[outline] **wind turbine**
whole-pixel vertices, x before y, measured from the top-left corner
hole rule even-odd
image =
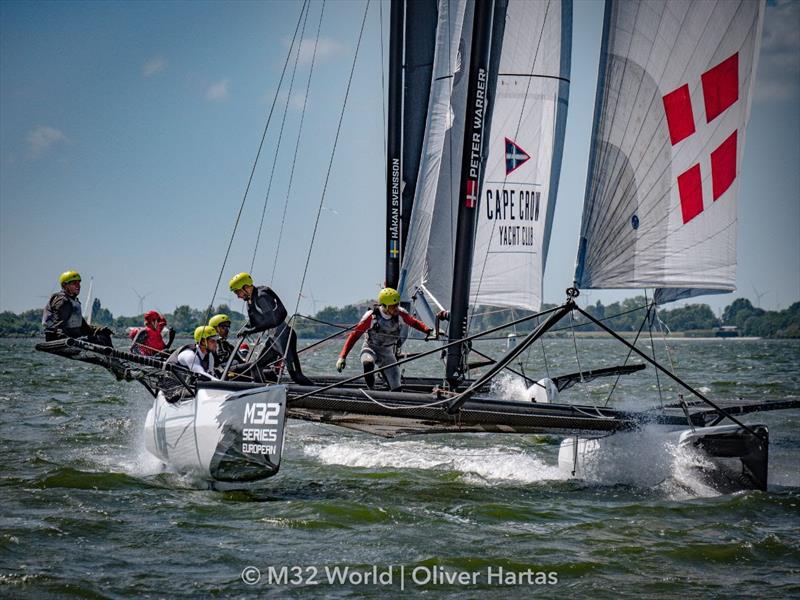
[[[310,300],[312,304],[313,315],[316,316],[317,312],[317,301],[315,297],[312,292],[309,291],[307,294],[301,293],[300,296],[305,299],[310,299]]]
[[[760,303],[761,305],[761,298],[769,293],[769,290],[765,292],[761,293],[758,291],[752,281],[751,280],[751,285],[755,293],[757,301],[756,306],[761,309]]]
[[[134,288],[130,288],[132,289],[139,300],[138,307],[138,314],[141,315],[144,313],[143,306],[144,306],[143,302],[146,297],[152,293],[153,292],[149,292],[145,294],[139,294],[137,290]]]

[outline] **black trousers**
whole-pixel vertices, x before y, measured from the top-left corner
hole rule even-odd
[[[314,385],[314,382],[303,374],[297,351],[297,336],[293,329],[287,326],[278,340],[271,338],[259,355],[255,372],[263,377],[265,381],[276,380],[270,372],[273,368],[269,366],[283,358],[283,342],[289,346],[286,352],[286,367],[292,380],[296,383],[302,385]],[[266,373],[261,372],[266,368]]]

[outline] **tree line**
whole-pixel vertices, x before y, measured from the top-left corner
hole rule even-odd
[[[673,332],[713,333],[715,329],[724,326],[736,326],[739,335],[784,338],[800,338],[800,301],[781,311],[770,311],[754,307],[749,299],[739,298],[726,307],[719,320],[707,304],[692,304],[672,309],[658,309],[657,316],[661,323],[653,322],[656,327],[661,326]],[[355,324],[373,303],[366,300],[341,307],[326,307],[311,317],[297,317],[294,326],[299,336],[306,338],[323,338]],[[612,329],[621,332],[635,332],[641,326],[648,304],[644,295],[605,305],[599,301],[586,307],[585,311]],[[232,332],[236,332],[246,321],[246,316],[225,304],[200,310],[184,305],[165,315],[169,325],[182,335],[190,335],[198,325],[205,323],[210,316],[219,313],[226,313],[232,319]],[[484,331],[532,315],[529,311],[478,306],[470,314],[470,332]],[[33,309],[17,314],[9,311],[0,313],[0,335],[36,335],[41,333],[42,309]],[[143,327],[143,315],[115,317],[96,297],[92,307],[92,324],[111,327],[119,335],[124,335],[130,327]],[[600,327],[579,315],[574,315],[573,324],[581,331],[600,331]],[[531,319],[514,327],[517,333],[528,333],[536,324],[536,319]],[[565,321],[555,327],[556,331],[570,324]],[[541,310],[548,310],[556,305],[545,304]]]

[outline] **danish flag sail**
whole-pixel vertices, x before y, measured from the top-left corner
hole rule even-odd
[[[593,133],[575,279],[579,288],[661,288],[662,297],[735,290],[737,200],[741,167],[762,28],[764,3],[752,0],[708,2],[608,0],[606,8]]]

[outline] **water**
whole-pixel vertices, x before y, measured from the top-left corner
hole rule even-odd
[[[65,597],[394,597],[411,592],[446,598],[571,597],[752,596],[781,598],[800,595],[800,410],[768,413],[746,419],[766,423],[771,431],[769,491],[720,495],[683,472],[682,458],[649,429],[618,438],[605,463],[584,481],[567,480],[557,467],[558,439],[547,436],[432,436],[388,440],[307,423],[290,423],[281,473],[258,492],[213,492],[193,477],[169,472],[145,452],[140,426],[152,400],[140,386],[115,382],[102,370],[33,352],[33,340],[0,340],[0,447],[4,461],[0,486],[0,596],[18,598]],[[678,370],[713,399],[741,397],[756,400],[797,397],[800,386],[800,343],[789,341],[679,341],[672,343],[671,354]],[[616,406],[638,407],[660,403],[654,371],[649,369],[618,382]],[[621,363],[627,351],[609,340],[581,340],[583,368]],[[572,339],[558,339],[547,345],[546,363],[553,375],[578,370]],[[615,381],[607,378],[564,392],[562,401],[603,403]],[[303,358],[308,374],[333,369],[337,348],[329,346]],[[545,358],[539,346],[531,354],[525,372],[541,374]],[[243,582],[242,571],[250,565],[259,569],[262,578],[252,586]],[[678,389],[660,378],[664,403],[674,401]],[[440,364],[433,359],[415,372],[437,374]],[[505,342],[498,340],[481,349],[500,351]],[[505,393],[521,389],[508,379]]]

